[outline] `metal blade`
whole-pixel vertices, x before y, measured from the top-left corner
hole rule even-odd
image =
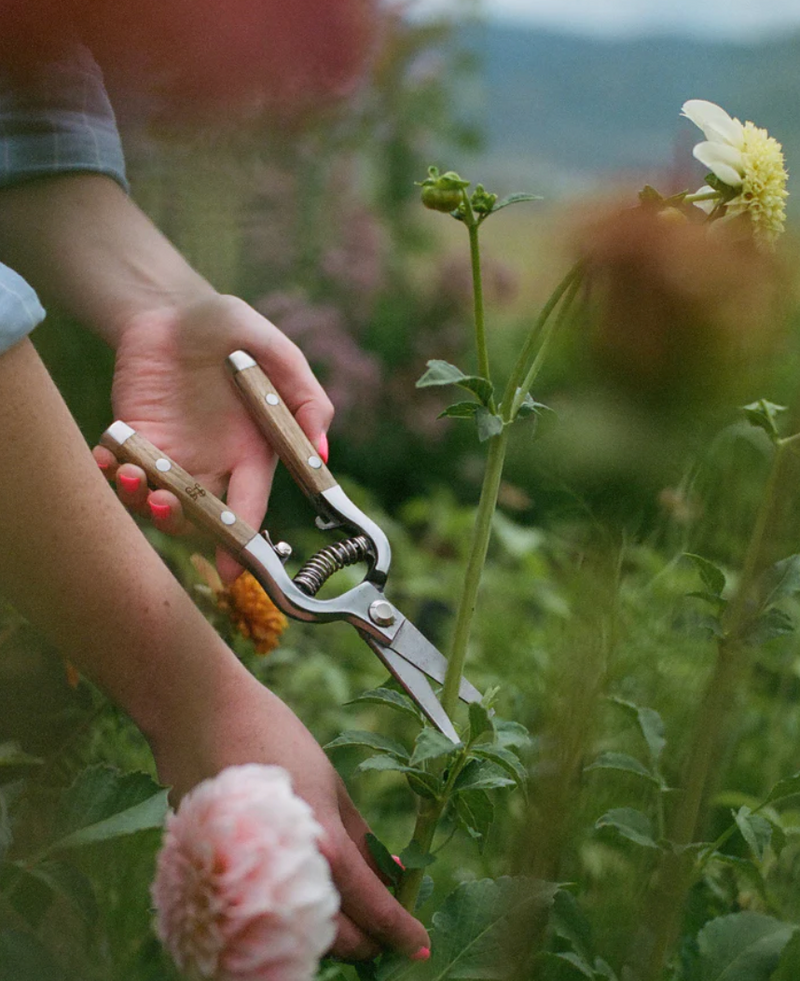
[[[455,743],[461,742],[452,723],[432,689],[424,673],[412,663],[390,647],[386,646],[370,635],[362,634],[364,638],[380,658],[392,675],[397,680],[436,728]]]
[[[396,653],[422,671],[429,677],[441,684],[444,683],[448,661],[429,640],[406,618],[391,641],[391,647]],[[482,695],[470,682],[462,677],[458,697],[465,702],[480,702]]]

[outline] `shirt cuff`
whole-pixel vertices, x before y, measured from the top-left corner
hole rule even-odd
[[[35,292],[25,280],[10,268],[0,263],[0,354],[7,350],[31,332],[44,318],[45,312]]]
[[[21,77],[0,71],[0,188],[36,178],[78,171],[104,174],[115,180],[127,191],[123,152],[112,109],[103,84],[102,73],[88,50],[80,43],[65,44],[59,55],[36,64]]]

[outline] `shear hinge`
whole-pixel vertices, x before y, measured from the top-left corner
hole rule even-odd
[[[336,542],[320,550],[308,560],[293,578],[293,582],[305,593],[310,596],[315,596],[327,580],[341,569],[374,557],[369,539],[362,534],[351,538]]]

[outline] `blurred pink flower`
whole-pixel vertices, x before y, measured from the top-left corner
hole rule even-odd
[[[251,764],[229,768],[199,785],[183,799],[177,812],[168,818],[164,842],[158,857],[152,896],[157,911],[156,932],[180,969],[194,978],[221,981],[311,981],[320,958],[333,943],[339,901],[327,864],[316,844],[321,832],[309,806],[293,793],[288,773],[280,767]]]

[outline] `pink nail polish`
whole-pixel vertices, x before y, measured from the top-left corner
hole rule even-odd
[[[109,463],[107,462],[101,462],[96,460],[95,462],[97,463],[98,468],[102,471],[106,471],[109,467]]]
[[[422,947],[414,954],[409,958],[413,961],[424,961],[429,959],[430,955],[430,949],[427,947]]]
[[[327,436],[324,432],[320,437],[318,443],[318,454],[326,465],[328,463],[329,455],[329,446]]]
[[[162,520],[166,519],[170,516],[171,510],[170,506],[166,504],[160,504],[152,501],[148,501],[148,505],[152,515],[156,519]]]
[[[118,482],[127,493],[132,494],[136,493],[140,487],[140,478],[122,474],[117,477]]]
[[[406,868],[404,864],[401,860],[399,856],[393,854],[392,857],[395,862],[404,872]]]

